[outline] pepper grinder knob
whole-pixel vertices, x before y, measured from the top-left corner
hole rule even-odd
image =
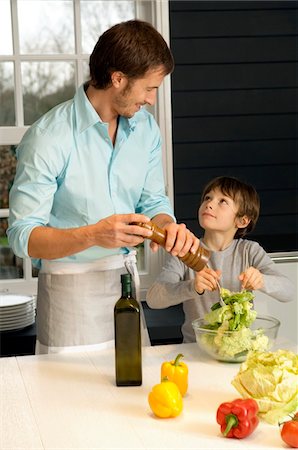
[[[194,254],[189,251],[183,257],[177,256],[186,265],[197,272],[201,270],[205,267],[209,260],[211,253],[209,250],[199,245],[198,251]],[[152,231],[152,235],[147,238],[163,247],[165,246],[166,238],[166,231],[160,228],[154,223],[150,221],[146,223],[138,222],[132,222],[133,225],[141,226],[142,227],[148,229]]]

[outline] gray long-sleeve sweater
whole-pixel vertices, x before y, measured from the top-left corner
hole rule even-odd
[[[165,264],[161,272],[153,284],[148,291],[146,300],[150,307],[156,309],[160,309],[183,303],[183,308],[185,315],[185,320],[182,327],[182,331],[184,338],[184,342],[195,342],[195,337],[191,324],[194,319],[203,316],[210,311],[210,307],[219,300],[219,295],[218,291],[211,292],[206,290],[201,296],[195,291],[194,284],[194,271],[186,266],[177,258],[167,253]],[[220,282],[221,286],[232,291],[237,292],[241,290],[241,284],[238,278],[241,272],[251,266],[255,267],[263,274],[264,280],[264,287],[261,291],[281,302],[287,302],[294,299],[295,291],[294,284],[285,276],[279,272],[276,265],[267,254],[263,248],[256,242],[243,239],[234,239],[228,248],[222,251],[212,252],[210,260],[208,265],[214,269],[218,269],[222,271]]]

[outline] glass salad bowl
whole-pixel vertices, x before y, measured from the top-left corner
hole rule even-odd
[[[199,318],[193,321],[192,324],[195,334],[197,343],[200,349],[201,349],[213,358],[219,361],[240,363],[245,360],[249,350],[265,351],[269,351],[274,344],[277,336],[280,324],[279,320],[270,316],[258,316],[249,327],[244,327],[235,331],[225,331],[221,328],[214,329],[206,322],[204,318]]]

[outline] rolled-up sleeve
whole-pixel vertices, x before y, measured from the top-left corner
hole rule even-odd
[[[14,183],[10,191],[10,196],[9,203],[10,207],[9,218],[9,227],[7,231],[10,246],[15,254],[20,257],[28,257],[28,243],[30,235],[33,229],[38,226],[46,226],[48,223],[55,193],[57,189],[58,166],[57,153],[52,142],[50,145],[48,137],[44,135],[37,128],[36,130],[27,132],[17,149],[17,153],[18,163]],[[55,152],[55,159],[50,157]]]

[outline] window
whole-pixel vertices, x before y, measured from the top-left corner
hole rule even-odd
[[[61,0],[1,0],[0,5],[0,193],[0,291],[35,293],[37,271],[31,267],[30,259],[22,260],[14,255],[8,245],[6,234],[9,206],[8,193],[14,177],[16,164],[15,149],[28,127],[43,114],[54,106],[72,97],[77,87],[88,78],[88,64],[89,56],[100,34],[115,23],[137,17],[150,22],[167,38],[168,34],[168,7],[167,2],[141,0],[137,1]],[[170,81],[166,80],[160,89],[158,105],[152,111],[160,125],[165,148],[170,148],[171,130],[165,122],[171,123],[170,106]],[[146,288],[161,262],[161,255],[150,255],[148,241],[139,250],[139,262],[142,278],[142,286]],[[164,154],[165,174],[169,194],[171,194],[170,158]]]

